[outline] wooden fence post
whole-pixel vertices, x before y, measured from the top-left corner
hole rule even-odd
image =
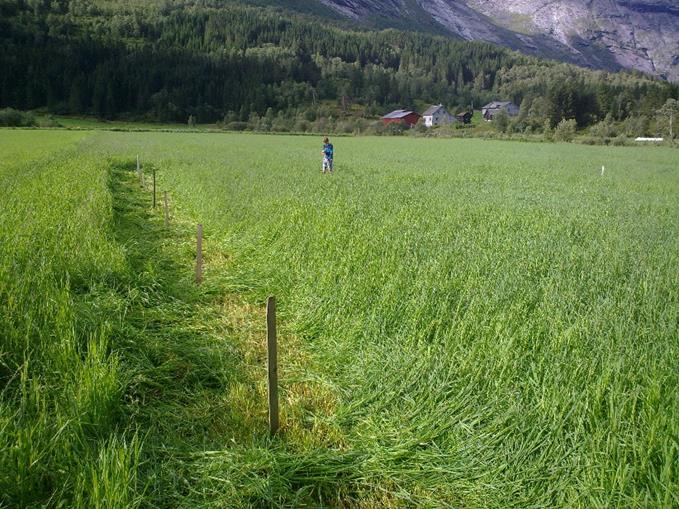
[[[202,224],[198,224],[197,229],[197,249],[196,264],[195,279],[197,284],[200,284],[202,281],[202,270],[203,260],[202,251],[203,229]]]
[[[169,227],[169,216],[168,199],[168,195],[167,191],[164,191],[164,209],[165,227]]]
[[[274,295],[267,298],[266,310],[267,332],[268,362],[268,393],[269,415],[269,425],[271,435],[275,435],[279,429],[279,413],[278,390],[277,342],[276,333],[276,304]]]

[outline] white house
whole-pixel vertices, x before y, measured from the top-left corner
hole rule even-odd
[[[441,104],[430,106],[423,114],[422,116],[424,120],[425,126],[429,127],[441,125],[445,125],[458,121],[455,117],[446,111],[446,109]]]

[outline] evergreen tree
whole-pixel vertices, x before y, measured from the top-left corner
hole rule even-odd
[[[491,45],[399,31],[360,32],[323,25],[303,17],[287,17],[275,9],[246,7],[235,2],[180,0],[164,3],[57,1],[3,0],[0,21],[0,107],[65,109],[73,113],[93,113],[101,118],[127,114],[184,122],[191,114],[200,122],[220,121],[230,111],[238,112],[239,121],[246,121],[252,112],[266,116],[265,129],[281,113],[315,109],[330,102],[348,115],[350,103],[361,105],[373,116],[389,108],[419,106],[422,102],[457,104],[465,108],[472,102],[478,105],[494,99],[512,99],[529,113],[520,122],[538,129],[548,116],[551,128],[563,119],[574,118],[580,126],[593,124],[610,113],[617,120],[655,113],[668,99],[679,99],[679,87],[635,73],[609,74],[531,58]]]

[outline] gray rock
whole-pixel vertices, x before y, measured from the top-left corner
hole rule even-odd
[[[421,20],[428,16],[453,36],[468,40],[479,40],[503,45],[532,55],[563,60],[586,66],[611,70],[623,68],[635,69],[673,81],[679,80],[679,0],[318,0],[343,15],[360,21],[364,19],[382,19],[386,25],[398,19],[400,27],[412,21],[414,28],[420,28]]]

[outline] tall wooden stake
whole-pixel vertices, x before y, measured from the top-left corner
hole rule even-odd
[[[203,260],[202,251],[203,229],[202,224],[198,224],[197,229],[197,247],[196,266],[195,279],[197,284],[200,284],[202,281],[202,270]]]
[[[169,227],[169,214],[168,199],[168,195],[167,191],[164,191],[164,211],[165,223],[165,227]]]
[[[155,210],[156,206],[156,170],[154,166],[152,170],[153,180],[153,207]]]
[[[278,380],[277,351],[276,324],[276,311],[275,296],[270,296],[267,300],[266,312],[267,328],[268,364],[268,392],[269,414],[269,425],[271,435],[275,435],[279,428]]]

